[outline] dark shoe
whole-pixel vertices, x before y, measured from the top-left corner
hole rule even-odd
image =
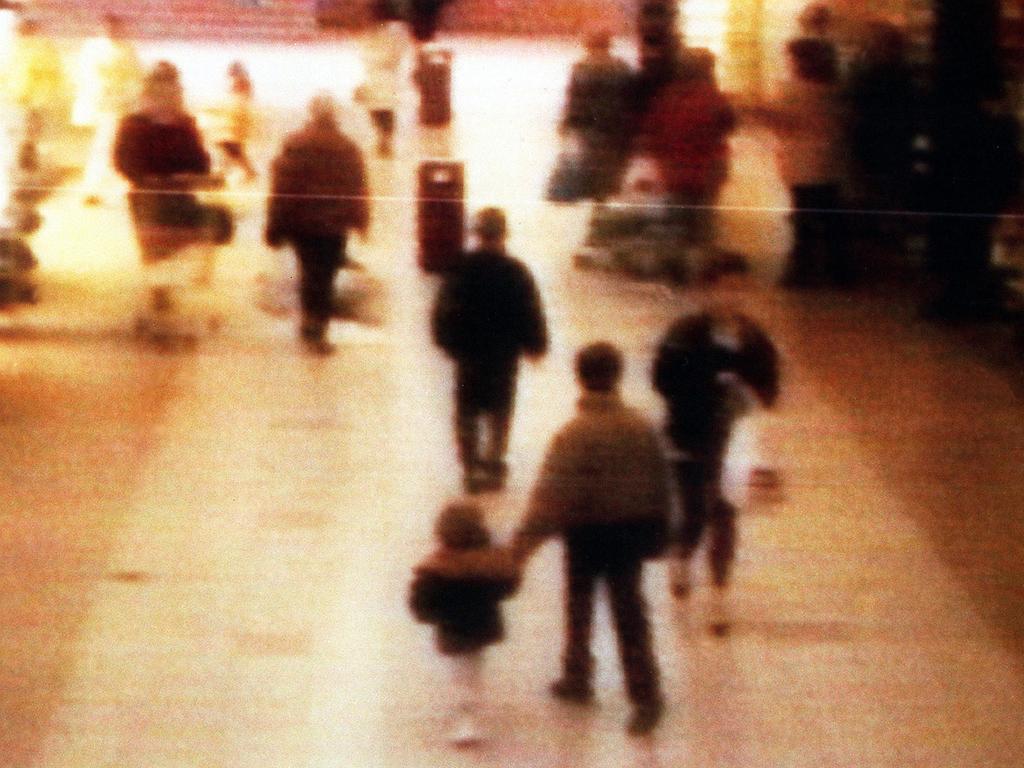
[[[307,350],[316,355],[325,356],[332,354],[335,350],[335,345],[322,338],[303,339]]]
[[[631,735],[643,735],[652,731],[660,721],[664,711],[664,703],[660,700],[642,703],[635,705],[633,713],[627,725],[627,732]]]
[[[586,682],[569,679],[563,677],[551,684],[550,689],[551,694],[556,698],[562,701],[575,704],[586,705],[592,703],[594,696],[593,688]]]

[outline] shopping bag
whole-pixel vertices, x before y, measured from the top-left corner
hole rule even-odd
[[[386,300],[384,283],[361,264],[349,260],[348,266],[340,271],[334,286],[334,316],[339,319],[375,326],[382,325],[386,318]]]
[[[588,167],[582,143],[574,137],[566,140],[556,159],[555,165],[547,185],[546,199],[553,202],[574,202],[590,197],[593,190],[592,174]]]

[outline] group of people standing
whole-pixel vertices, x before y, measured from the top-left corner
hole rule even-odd
[[[451,662],[458,718],[451,740],[460,747],[478,743],[480,735],[475,716],[482,688],[482,650],[505,637],[499,603],[515,593],[529,558],[548,537],[561,538],[565,559],[566,627],[561,676],[551,685],[551,695],[568,704],[587,705],[594,700],[591,636],[597,583],[607,585],[632,714],[626,728],[634,736],[650,732],[662,718],[664,701],[641,584],[644,561],[671,551],[674,593],[681,599],[689,594],[689,563],[704,538],[710,539],[709,557],[716,600],[721,609],[735,552],[735,509],[721,494],[722,465],[734,421],[756,400],[770,407],[778,395],[779,373],[776,349],[761,327],[743,314],[721,306],[683,316],[664,333],[652,369],[652,386],[664,397],[669,415],[664,435],[639,411],[626,405],[619,392],[625,357],[607,340],[584,345],[575,358],[575,374],[581,390],[576,413],[552,438],[521,524],[508,547],[494,545],[475,494],[502,489],[508,472],[505,456],[520,358],[544,355],[548,333],[540,296],[527,267],[506,251],[507,222],[501,209],[485,208],[476,214],[472,229],[478,241],[443,278],[432,312],[433,341],[454,361],[455,432],[466,497],[444,506],[435,525],[439,547],[416,567],[409,601],[415,617],[436,627],[438,648]],[[728,631],[728,620],[719,610],[711,628],[720,635]],[[673,514],[673,495],[681,501],[682,519]],[[484,441],[480,424],[490,426]]]
[[[858,275],[848,247],[853,228],[846,213],[851,206],[865,213],[856,222],[856,235],[887,239],[886,246],[900,248],[902,213],[911,202],[914,139],[919,129],[920,96],[901,29],[887,22],[867,23],[859,51],[844,63],[832,35],[832,13],[825,4],[812,3],[798,16],[799,33],[784,46],[786,70],[775,91],[756,104],[733,104],[716,82],[716,58],[708,49],[682,48],[669,79],[651,83],[610,52],[610,36],[602,30],[585,38],[586,56],[572,68],[560,129],[582,146],[582,167],[587,180],[586,198],[636,204],[639,215],[650,216],[644,208],[661,208],[660,222],[672,229],[679,257],[711,263],[719,255],[716,242],[716,205],[730,173],[730,138],[744,118],[773,132],[779,175],[791,194],[793,239],[780,283],[785,287],[848,286]],[[643,190],[625,189],[639,180],[630,168],[653,165],[655,178],[642,171]]]

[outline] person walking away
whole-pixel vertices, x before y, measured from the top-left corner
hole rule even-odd
[[[83,177],[83,204],[98,205],[112,174],[112,154],[117,128],[122,118],[136,108],[145,74],[143,66],[132,44],[128,38],[121,17],[109,13],[103,19],[103,34],[85,41],[80,52],[77,65],[77,94],[72,110],[72,123],[77,126],[89,126],[94,128],[94,135]]]
[[[662,717],[664,706],[645,603],[641,590],[644,559],[660,554],[668,538],[669,484],[667,468],[656,429],[637,411],[624,405],[618,391],[624,362],[618,349],[605,341],[583,347],[576,357],[575,371],[582,391],[576,416],[561,428],[550,443],[526,513],[512,544],[513,553],[522,568],[544,539],[559,535],[564,545],[566,584],[566,632],[562,675],[550,688],[556,699],[583,705],[593,700],[593,660],[590,650],[596,584],[602,580],[607,586],[628,696],[634,708],[626,729],[634,736],[652,731]]]
[[[840,287],[851,285],[855,277],[848,256],[844,218],[841,207],[840,189],[843,176],[841,116],[836,67],[818,40],[798,39],[787,44],[786,51],[789,75],[773,105],[754,111],[777,135],[779,141],[777,155],[780,174],[791,194],[793,242],[781,280],[783,286],[793,288],[813,287],[828,282]]]
[[[384,158],[393,155],[396,114],[405,80],[403,76],[404,67],[411,45],[406,25],[396,17],[391,3],[386,0],[378,0],[373,6],[374,26],[367,36],[362,47],[365,79],[357,91],[364,106],[368,111],[377,136],[377,153]]]
[[[6,84],[8,95],[19,112],[20,126],[16,129],[18,150],[18,167],[24,171],[36,171],[42,166],[40,157],[45,154],[45,144],[53,132],[64,103],[67,85],[61,56],[53,40],[46,36],[35,19],[24,18],[17,24],[17,34],[10,54]]]
[[[706,533],[710,539],[708,554],[713,586],[711,628],[717,635],[727,633],[726,595],[736,550],[736,509],[722,494],[723,465],[734,422],[745,411],[748,391],[768,407],[777,400],[779,383],[778,356],[773,343],[761,327],[745,315],[722,307],[683,315],[673,323],[659,343],[653,369],[653,388],[664,398],[668,413],[667,434],[676,453],[673,461],[683,514],[676,556],[671,568],[673,594],[684,599],[690,592],[690,561]]]
[[[310,351],[327,355],[334,349],[325,336],[333,312],[333,284],[338,271],[347,261],[346,248],[350,229],[366,239],[369,223],[368,189],[363,157],[356,144],[339,127],[336,104],[329,94],[318,94],[309,103],[307,124],[299,130],[287,136],[273,164],[265,234],[266,243],[275,248],[289,242],[298,258],[301,314],[300,337]]]
[[[484,525],[480,507],[471,501],[456,501],[445,506],[436,520],[435,531],[440,546],[416,566],[410,592],[410,606],[416,620],[436,626],[436,647],[449,664],[457,724],[449,737],[456,747],[468,747],[478,743],[483,739],[476,718],[483,699],[484,652],[487,646],[503,641],[505,633],[499,602],[515,592],[519,581],[518,571],[509,552],[492,545],[489,533]]]
[[[484,208],[476,214],[472,229],[479,242],[477,248],[462,255],[456,267],[446,275],[439,290],[431,315],[432,336],[436,344],[455,362],[455,431],[465,490],[472,492],[502,488],[508,470],[505,458],[515,398],[519,359],[523,355],[536,359],[547,351],[547,329],[539,294],[529,269],[506,251],[507,224],[504,212],[496,208]],[[486,453],[481,450],[480,420],[485,420],[490,428]]]
[[[226,176],[237,168],[243,175],[245,182],[252,182],[258,175],[248,156],[246,145],[252,133],[255,120],[253,105],[253,86],[245,66],[239,61],[234,61],[228,66],[228,92],[225,100],[210,111],[213,122],[214,141],[220,152],[222,168]]]
[[[680,59],[677,77],[665,85],[655,97],[645,118],[641,136],[642,146],[655,158],[668,193],[668,219],[687,262],[686,271],[697,265],[688,262],[700,259],[706,265],[713,265],[716,234],[716,205],[729,174],[729,154],[728,138],[736,126],[736,114],[715,80],[715,56],[707,49],[688,49]]]
[[[200,204],[192,190],[196,180],[209,174],[210,158],[204,147],[193,116],[186,111],[178,70],[170,62],[160,61],[148,74],[143,86],[139,110],[121,119],[114,142],[113,154],[114,166],[129,182],[128,202],[139,243],[142,261],[154,282],[150,291],[150,308],[154,318],[166,317],[172,308],[170,276],[165,274],[171,255],[196,243],[225,241],[230,238],[230,222],[212,215],[213,209]],[[198,279],[208,283],[213,257],[208,253]],[[165,332],[157,330],[157,339]],[[219,235],[215,228],[224,230]]]
[[[560,123],[560,132],[573,137],[581,143],[584,175],[589,181],[589,196],[600,201],[617,191],[634,129],[629,93],[636,77],[628,64],[611,53],[611,36],[607,28],[588,33],[585,40],[585,57],[572,66],[567,92],[565,107]]]

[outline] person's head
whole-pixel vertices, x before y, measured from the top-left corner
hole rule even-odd
[[[236,60],[229,65],[228,74],[232,89],[237,92],[249,92],[251,89],[251,82],[247,70],[242,62]]]
[[[491,536],[484,525],[482,512],[479,505],[469,500],[458,500],[447,503],[442,509],[435,522],[435,535],[444,546],[451,549],[472,549],[489,546]]]
[[[609,342],[605,341],[599,341],[583,347],[577,354],[575,364],[576,375],[580,385],[588,392],[612,392],[616,390],[621,379],[623,368],[623,356],[619,349]]]
[[[838,72],[834,49],[827,42],[813,38],[799,38],[788,43],[786,49],[788,60],[792,71],[799,79],[817,83],[834,84],[838,77]]]
[[[371,14],[374,21],[381,23],[400,20],[401,15],[397,9],[394,0],[374,0],[370,8]]]
[[[16,29],[19,35],[24,36],[32,36],[38,34],[40,30],[39,22],[35,19],[30,17],[21,17],[16,26]]]
[[[588,54],[594,56],[606,55],[610,52],[611,46],[611,34],[608,28],[604,27],[601,27],[588,31],[584,38],[584,46]]]
[[[124,36],[124,22],[122,17],[113,13],[104,14],[102,21],[105,34],[112,39],[119,39]]]
[[[150,71],[144,81],[142,94],[143,106],[145,111],[158,117],[180,113],[184,108],[184,96],[177,68],[169,62],[160,60]]]
[[[825,3],[815,2],[805,7],[798,16],[798,24],[802,34],[824,36],[828,32],[832,22],[832,11]]]
[[[338,128],[338,113],[336,101],[328,92],[320,91],[310,101],[308,107],[309,122],[313,125],[319,127]]]
[[[471,230],[479,239],[482,246],[495,246],[503,243],[507,234],[507,226],[506,217],[503,211],[496,207],[486,207],[476,213]]]

